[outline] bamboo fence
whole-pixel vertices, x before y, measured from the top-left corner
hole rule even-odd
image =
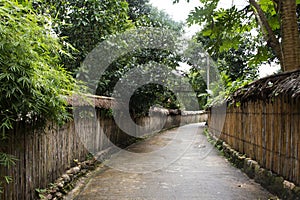
[[[263,167],[272,171],[273,172],[282,176],[286,179],[300,186],[300,103],[299,98],[291,98],[291,95],[280,95],[268,100],[247,101],[243,101],[240,106],[229,105],[226,111],[213,116],[209,112],[208,120],[209,128],[212,133],[241,153],[255,160]],[[225,123],[222,123],[222,119],[225,114]]]
[[[96,122],[87,118],[79,118],[60,127],[53,123],[48,123],[45,129],[36,129],[37,124],[28,124],[21,122],[16,125],[13,131],[9,134],[9,138],[5,141],[1,141],[0,146],[1,151],[14,155],[18,160],[15,166],[10,167],[10,169],[0,168],[0,175],[8,175],[13,178],[13,182],[5,186],[3,194],[0,194],[0,199],[11,200],[26,200],[37,199],[34,189],[46,188],[48,184],[52,182],[62,175],[66,170],[74,165],[74,158],[80,161],[85,160],[89,153],[96,153],[110,147],[114,144],[119,144],[126,143],[131,137],[123,132],[117,125],[113,118],[107,118],[99,111],[97,114],[97,118]],[[173,115],[168,115],[164,121],[157,117],[145,117],[137,119],[137,123],[146,127],[144,134],[157,131],[159,127],[168,128],[187,123],[192,123],[206,120],[206,113],[197,113],[179,116]],[[135,136],[141,136],[138,130],[131,129],[137,132]]]

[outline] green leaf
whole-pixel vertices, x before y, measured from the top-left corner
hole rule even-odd
[[[12,177],[8,176],[4,176],[5,182],[8,184],[12,182],[13,181]]]

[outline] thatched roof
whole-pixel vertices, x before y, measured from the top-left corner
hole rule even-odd
[[[158,106],[151,106],[149,110],[149,114],[150,116],[159,115],[179,115],[181,114],[181,110],[177,109],[168,109]]]
[[[93,106],[99,108],[104,108],[106,109],[115,108],[119,106],[115,99],[111,97],[99,96],[87,94],[80,94],[82,95],[77,94],[70,97],[67,100],[69,104],[76,107],[79,106]]]
[[[238,90],[231,96],[229,100],[237,101],[241,101],[262,100],[268,99],[280,95],[286,95],[292,98],[300,97],[300,70],[295,70],[297,71],[288,72],[270,76],[257,80],[246,86]]]
[[[257,80],[238,90],[231,96],[229,97],[228,101],[239,102],[252,101],[261,100],[265,100],[270,99],[279,95],[286,95],[292,98],[296,98],[300,97],[300,70],[295,70],[297,71],[287,72],[270,76]],[[68,103],[73,106],[94,106],[98,108],[103,108],[108,109],[121,107],[122,103],[116,101],[114,98],[110,97],[99,96],[93,95],[82,94],[80,95],[73,95],[67,99]]]

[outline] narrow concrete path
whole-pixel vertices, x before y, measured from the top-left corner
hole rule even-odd
[[[100,200],[104,199],[117,200],[138,200],[142,199],[151,200],[170,200],[168,199],[189,200],[195,199],[212,200],[220,199],[225,200],[235,200],[268,199],[274,196],[266,191],[252,180],[225,160],[211,145],[203,134],[203,129],[200,124],[193,124],[184,126],[178,129],[172,129],[131,146],[125,151],[121,151],[113,156],[110,160],[106,162],[107,166],[96,171],[89,179],[78,195],[72,198],[78,200]]]

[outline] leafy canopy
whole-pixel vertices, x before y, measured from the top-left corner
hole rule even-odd
[[[36,14],[33,10],[30,3],[26,1],[19,3],[17,1],[1,0],[0,5],[0,87],[1,92],[0,101],[0,140],[4,140],[8,137],[9,129],[13,129],[16,121],[34,122],[38,120],[43,122],[47,119],[53,120],[60,123],[69,118],[66,97],[76,88],[75,81],[70,74],[59,65],[60,57],[64,52],[60,40],[53,31],[50,18]],[[3,152],[5,147],[1,145],[0,150],[0,165],[8,167],[14,164],[15,158]],[[7,182],[11,182],[11,177],[0,177],[0,183]]]
[[[178,65],[178,61],[180,61],[180,57],[177,52],[166,49],[142,48],[144,49],[137,49],[122,56],[111,64],[104,74],[100,79],[96,93],[99,95],[111,96],[114,90],[115,84],[127,74],[131,69],[136,68],[142,65],[146,65],[154,61],[154,62],[166,65],[173,69],[175,69]],[[154,28],[156,30],[164,31],[169,30],[178,34],[178,35],[182,33],[183,24],[174,21],[164,12],[150,5],[148,1],[128,1],[129,9],[129,15],[135,28],[148,27]],[[147,114],[149,107],[155,104],[160,104],[163,106],[170,108],[178,108],[178,102],[176,102],[174,95],[166,88],[156,84],[150,84],[144,86],[136,91],[131,98],[130,109],[135,116]],[[136,43],[136,37],[132,36],[132,41],[123,41],[123,43]],[[144,41],[144,43],[149,42],[155,43],[155,41]],[[167,99],[172,99],[172,103],[168,102]]]
[[[188,20],[188,24],[200,24],[203,28],[201,34],[208,37],[214,41],[206,47],[212,52],[223,52],[233,48],[238,49],[240,44],[245,44],[244,36],[249,38],[247,45],[253,46],[253,55],[248,58],[248,65],[259,65],[265,62],[275,61],[281,64],[282,70],[284,71],[294,68],[299,68],[300,63],[299,53],[300,55],[300,41],[297,20],[299,23],[299,0],[290,1],[276,0],[250,0],[243,8],[239,8],[233,5],[229,8],[225,9],[218,7],[220,0],[200,0],[202,5],[194,9],[190,14]],[[296,6],[298,4],[298,11]],[[173,1],[178,2],[179,0]]]
[[[68,70],[73,72],[77,70],[89,52],[97,46],[99,42],[103,41],[109,35],[125,31],[132,26],[128,18],[128,3],[124,0],[34,0],[34,5],[37,10],[44,15],[50,15],[54,20],[54,30],[58,36],[66,39],[64,40],[76,49],[69,48],[72,50],[72,58],[64,56],[62,62]]]
[[[0,117],[1,123],[0,127],[2,132],[7,128],[12,128],[12,123],[16,120],[33,120],[37,117],[48,118],[61,121],[67,118],[66,101],[64,95],[68,95],[74,87],[74,81],[70,75],[59,65],[60,57],[64,52],[59,39],[52,30],[50,18],[35,14],[31,7],[30,3],[24,3],[20,4],[14,1],[3,1],[0,10],[0,72],[1,94],[0,99]]]

